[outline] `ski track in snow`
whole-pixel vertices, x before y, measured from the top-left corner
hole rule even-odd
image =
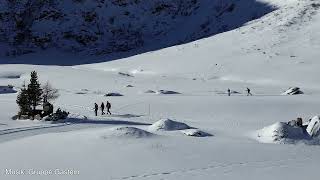
[[[256,170],[257,169],[264,169],[273,168],[286,167],[289,162],[292,161],[296,163],[294,164],[300,163],[298,164],[302,164],[311,159],[313,158],[311,157],[306,157],[302,159],[299,159],[299,157],[295,157],[297,158],[292,158],[281,160],[276,160],[278,161],[272,160],[257,161],[239,162],[223,164],[209,165],[205,167],[195,168],[176,170],[162,172],[152,173],[128,176],[117,178],[112,178],[112,180],[120,180],[133,179],[152,178],[156,176],[158,176],[162,178],[164,178],[160,176],[166,176],[175,175],[175,177],[180,174],[189,173],[200,173],[200,171],[210,171],[237,166],[242,166],[255,165]],[[232,172],[232,170],[223,170],[223,174],[227,174]]]

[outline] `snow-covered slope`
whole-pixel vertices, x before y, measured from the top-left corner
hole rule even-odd
[[[18,1],[14,1],[4,0],[0,6],[0,55],[4,56],[13,57],[40,51],[46,49],[59,49],[60,52],[64,51],[86,55],[104,55],[109,54],[109,60],[114,58],[126,56],[188,42],[236,28],[251,20],[258,18],[277,8],[261,1],[251,0],[158,0],[153,1],[133,0],[83,0],[77,1],[69,0],[55,1],[51,0],[47,1],[26,0]],[[64,62],[58,60],[48,61],[41,60],[36,64],[64,64],[68,65],[85,63],[87,61],[73,61],[67,60]],[[22,62],[12,59],[8,63],[20,63]]]

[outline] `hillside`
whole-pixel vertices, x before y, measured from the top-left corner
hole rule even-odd
[[[72,54],[94,56],[108,55],[108,60],[142,53],[192,41],[234,29],[241,26],[247,22],[258,18],[276,9],[276,7],[260,1],[252,0],[160,0],[153,1],[139,0],[66,0],[59,1],[49,0],[44,1],[30,0],[16,1],[4,0],[0,7],[0,55],[7,57],[14,57],[42,51],[49,49],[55,49],[60,53],[67,52]],[[40,61],[36,64],[62,64],[69,65],[86,63],[79,60],[79,62],[49,62]],[[13,59],[10,63],[17,63]]]

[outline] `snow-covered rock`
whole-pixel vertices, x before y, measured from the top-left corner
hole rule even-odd
[[[172,94],[182,94],[180,93],[175,91],[167,90],[160,90],[155,93],[160,94],[167,94],[165,95]]]
[[[101,132],[101,137],[104,138],[120,137],[129,138],[144,138],[148,137],[155,136],[155,134],[149,132],[135,127],[116,127],[114,128],[108,129],[108,130],[102,133]]]
[[[156,93],[156,92],[152,90],[149,90],[145,91],[145,93]]]
[[[306,130],[311,137],[314,137],[319,136],[320,132],[320,120],[319,116],[314,116],[309,123]]]
[[[154,131],[162,130],[167,131],[181,130],[188,129],[191,127],[186,124],[181,122],[174,121],[169,119],[162,119],[152,124],[149,128],[149,130]]]
[[[120,93],[114,92],[109,93],[105,94],[105,96],[124,96]]]
[[[189,136],[202,137],[213,136],[212,134],[202,131],[198,129],[185,129],[187,130],[182,130],[181,132],[186,135]]]
[[[287,123],[282,122],[278,122],[276,123],[271,125],[263,128],[263,129],[257,131],[257,140],[264,143],[293,143],[298,140],[303,140],[310,139],[309,135],[307,134],[303,128],[295,126],[288,125]]]
[[[293,95],[304,94],[300,89],[299,87],[290,87],[289,89],[282,93],[282,95]]]

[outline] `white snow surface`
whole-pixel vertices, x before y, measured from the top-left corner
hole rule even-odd
[[[30,71],[36,70],[42,83],[49,80],[52,86],[59,89],[60,97],[54,101],[55,108],[59,107],[70,112],[70,118],[63,122],[56,123],[26,120],[11,120],[18,110],[15,102],[17,93],[0,94],[0,180],[75,180],[100,179],[161,180],[237,179],[256,180],[285,179],[296,180],[305,178],[318,179],[318,174],[305,172],[318,172],[320,161],[320,149],[317,137],[311,141],[305,137],[301,131],[277,122],[284,122],[301,117],[306,121],[319,113],[320,85],[319,69],[320,65],[320,27],[319,0],[261,0],[278,8],[274,11],[245,24],[239,28],[186,44],[167,48],[130,57],[106,62],[103,58],[94,63],[86,57],[71,55],[52,50],[17,57],[17,62],[27,62],[23,64],[4,64],[11,60],[0,57],[0,85],[11,84],[19,89],[24,81],[28,84]],[[150,126],[160,119],[175,119],[200,130],[215,135],[203,138],[189,137],[182,133],[187,130],[161,131],[149,131]],[[27,64],[30,62],[55,61],[77,62],[80,58],[89,63],[76,66],[48,66]],[[112,115],[94,116],[93,107],[95,102],[99,104],[108,101],[112,103]],[[305,92],[302,96],[285,96],[279,95],[290,87],[299,87]],[[161,89],[172,90],[183,93],[178,95],[156,95],[152,93],[142,93],[149,89],[155,91]],[[60,170],[79,172],[73,175],[45,174],[40,172]],[[284,131],[290,131],[283,143],[260,143],[275,141],[274,135],[282,137]],[[260,142],[252,138],[252,132],[264,128],[261,133]],[[124,97],[104,97],[107,92],[121,92]],[[8,173],[9,169],[18,172],[23,169],[28,174],[16,175]],[[241,93],[229,96],[225,93],[228,88]],[[250,88],[253,96],[246,97],[246,87]],[[133,77],[119,75],[119,72],[131,73]],[[193,23],[186,22],[182,29]],[[129,83],[135,87],[126,88]]]

